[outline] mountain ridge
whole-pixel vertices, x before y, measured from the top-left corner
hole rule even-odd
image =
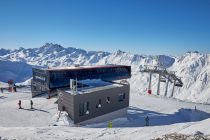
[[[21,48],[13,50],[0,49],[0,68],[3,69],[0,73],[10,73],[10,78],[14,78],[18,79],[17,82],[22,82],[31,74],[29,74],[31,67],[37,66],[46,67],[53,67],[70,66],[78,64],[81,65],[100,65],[113,64],[130,65],[132,68],[132,78],[128,80],[131,84],[131,90],[138,93],[143,94],[147,94],[148,80],[148,74],[139,72],[141,68],[145,65],[150,65],[154,66],[158,65],[167,68],[167,70],[174,71],[178,77],[181,77],[184,84],[182,88],[175,87],[174,97],[178,99],[191,101],[195,102],[206,103],[210,103],[210,95],[208,91],[210,91],[210,54],[203,54],[196,51],[192,52],[188,52],[178,57],[169,56],[165,55],[141,55],[129,53],[119,50],[113,53],[106,52],[100,51],[86,51],[86,50],[69,47],[70,48],[65,48],[57,44],[48,43],[39,48],[31,48],[27,49]],[[23,65],[28,65],[28,71],[18,76],[12,68],[10,70],[8,66],[4,71],[3,67],[7,64],[3,61],[19,66],[15,62],[25,63]],[[157,82],[158,76],[154,74],[152,79],[152,88],[153,94],[156,94]],[[160,94],[164,95],[165,86],[164,83],[161,83],[161,87]],[[2,74],[0,77],[0,81],[7,78],[8,74]],[[172,88],[171,82],[169,85],[168,96],[170,96]]]

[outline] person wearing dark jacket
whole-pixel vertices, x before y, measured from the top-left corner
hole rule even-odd
[[[19,105],[19,109],[22,109],[21,104],[21,100],[19,100],[18,105]]]
[[[30,100],[31,109],[33,109],[33,102],[34,101]]]
[[[146,116],[145,121],[145,126],[149,126],[149,118],[150,117]]]

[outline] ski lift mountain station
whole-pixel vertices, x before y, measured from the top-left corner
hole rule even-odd
[[[131,77],[131,66],[121,65],[101,65],[97,66],[82,66],[66,67],[54,68],[40,69],[32,68],[33,78],[31,84],[32,96],[33,98],[47,92],[48,98],[58,95],[58,111],[66,111],[75,124],[86,124],[102,122],[118,118],[127,116],[127,109],[129,105],[130,84],[125,80]],[[174,72],[170,72],[163,68],[155,66],[154,67],[148,66],[144,66],[144,68],[141,68],[139,72],[148,73],[148,94],[152,94],[151,83],[153,74],[158,74],[159,76],[157,83],[157,96],[160,92],[160,84],[161,82],[165,83],[165,91],[164,93],[165,97],[168,93],[169,82],[173,83],[171,97],[173,97],[174,89],[176,87],[182,87],[183,85],[181,78],[177,77]]]
[[[119,65],[106,65],[102,66],[79,66],[69,67],[53,68],[41,69],[33,68],[32,70],[33,76],[31,88],[32,92],[32,97],[38,96],[44,93],[47,93],[49,98],[53,96],[58,95],[58,110],[67,112],[69,116],[75,124],[87,124],[101,122],[110,120],[121,117],[125,117],[127,114],[127,108],[129,104],[130,84],[125,80],[131,77],[131,66]],[[121,82],[115,82],[116,80]]]

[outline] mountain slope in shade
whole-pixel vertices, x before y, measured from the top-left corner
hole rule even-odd
[[[58,44],[46,43],[45,45],[39,48],[31,48],[27,49],[21,48],[14,50],[10,50],[0,49],[0,61],[3,65],[2,61],[7,61],[9,65],[17,62],[27,66],[25,71],[21,74],[16,75],[13,70],[13,66],[7,66],[7,69],[3,70],[0,81],[5,81],[8,77],[12,76],[18,79],[18,82],[22,82],[31,76],[30,69],[31,65],[38,66],[46,67],[67,66],[78,64],[83,65],[93,65],[116,64],[131,65],[132,69],[132,78],[128,80],[131,84],[131,90],[138,93],[143,94],[147,94],[147,90],[149,77],[147,73],[140,73],[139,70],[145,65],[161,65],[168,69],[168,70],[175,71],[177,76],[182,78],[184,85],[182,88],[176,86],[175,90],[174,97],[182,100],[186,100],[205,103],[210,103],[210,93],[207,91],[210,91],[210,84],[209,80],[210,74],[210,54],[201,54],[197,52],[189,52],[179,57],[174,57],[162,55],[152,56],[132,54],[119,50],[113,53],[98,51],[87,51],[70,47],[69,48],[65,48]],[[152,93],[156,95],[157,89],[157,81],[158,75],[154,74],[152,78]],[[160,94],[164,96],[165,88],[165,83],[161,83]],[[169,88],[167,97],[171,95],[172,88],[172,84],[169,82]],[[4,67],[2,65],[0,67]]]
[[[28,63],[23,62],[19,62],[5,61],[0,61],[0,81],[6,82],[11,79],[12,79],[16,82],[21,82],[26,80],[30,78],[32,74],[32,70],[31,72],[32,66],[27,64]]]

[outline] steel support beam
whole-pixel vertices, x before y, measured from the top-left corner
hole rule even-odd
[[[161,94],[160,93],[160,83],[161,75],[159,73],[158,80],[157,91],[157,95]]]
[[[173,96],[175,87],[176,81],[175,79],[173,85],[171,96],[172,98]]]
[[[152,73],[150,71],[149,76],[149,83],[148,90],[148,94],[152,94],[151,85],[152,77]]]
[[[168,88],[169,80],[169,76],[167,76],[165,89],[165,95],[163,96],[167,96]]]

